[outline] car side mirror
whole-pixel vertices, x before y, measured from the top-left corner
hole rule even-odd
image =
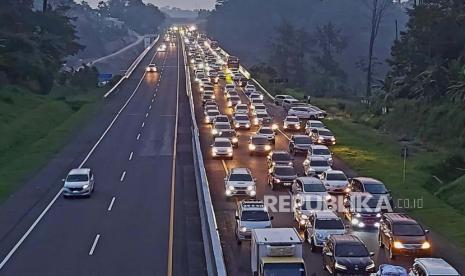
[[[332,252],[328,252],[330,251],[326,252],[325,251],[325,255],[329,256],[333,256]]]
[[[274,218],[274,216],[270,216],[270,220],[273,220]]]
[[[237,215],[235,215],[235,219],[239,219],[239,216]]]
[[[428,234],[430,231],[427,229],[425,229],[425,233]]]
[[[65,181],[64,177],[63,179],[61,179],[62,182],[66,182]]]
[[[373,252],[371,252],[369,253],[370,257],[372,257],[376,254]]]

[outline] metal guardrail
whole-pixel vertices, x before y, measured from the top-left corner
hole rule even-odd
[[[134,71],[135,69],[150,50],[158,41],[160,37],[160,35],[158,35],[156,39],[150,44],[150,46],[145,49],[144,50],[134,61],[129,67],[123,77],[106,93],[105,92],[104,98],[106,98],[110,95],[120,86],[123,81],[129,78]]]
[[[195,117],[195,112],[191,84],[189,64],[186,57],[185,44],[182,38],[182,44],[185,67],[186,79],[186,92],[189,98],[193,129],[193,148],[194,162],[196,166],[197,186],[200,211],[203,238],[204,242],[205,254],[207,265],[208,275],[227,276],[223,255],[215,214],[209,188],[209,186],[202,154],[199,137],[199,131]]]

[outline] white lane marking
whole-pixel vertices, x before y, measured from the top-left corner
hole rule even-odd
[[[131,152],[129,156],[129,161],[131,161],[133,157],[133,152]]]
[[[147,118],[149,114],[148,111],[145,116]]]
[[[97,234],[95,238],[91,248],[89,252],[89,256],[92,256],[94,252],[98,242],[100,238],[100,234]]]
[[[107,210],[110,211],[111,211],[116,198],[114,197],[113,197]]]
[[[138,133],[136,140],[139,140],[141,135],[142,134]]]
[[[123,172],[120,178],[120,181],[123,182],[126,175],[126,171],[123,171]]]
[[[280,132],[289,142],[291,140],[289,136],[285,134],[282,130],[278,128],[277,131]]]
[[[13,247],[9,252],[4,258],[0,264],[0,271],[4,267],[9,260],[22,244],[24,241],[30,234],[56,201],[63,191],[63,188],[61,188],[54,197],[37,218],[20,239]],[[107,134],[114,124],[119,117],[122,112],[126,107],[134,96],[141,84],[145,77],[146,73],[145,70],[138,84],[134,90],[131,95],[115,116],[101,136],[94,145],[79,166],[80,169],[86,163],[97,147],[101,142]],[[152,59],[155,57],[156,53],[155,54]]]
[[[150,111],[152,109],[152,105],[150,105],[149,108]]]
[[[145,122],[144,122],[141,124],[141,128],[144,128],[145,124]]]
[[[151,100],[152,104],[154,102],[154,98],[152,98]]]
[[[222,164],[226,174],[228,173],[228,168],[226,162],[224,160],[220,160],[222,161]]]

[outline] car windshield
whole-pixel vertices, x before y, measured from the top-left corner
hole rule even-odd
[[[299,119],[296,117],[287,117],[286,120],[288,122],[299,122]]]
[[[366,247],[360,244],[338,244],[340,245],[336,245],[335,251],[335,255],[338,257],[368,257],[369,253]]]
[[[70,174],[72,175],[68,175],[66,181],[69,182],[83,182],[88,181],[88,175],[84,174]]]
[[[310,127],[317,128],[323,128],[324,126],[324,124],[320,122],[310,122],[309,125]]]
[[[380,201],[379,198],[375,198],[373,197],[367,200],[366,197],[353,197],[355,198],[351,198],[351,204],[356,212],[368,213],[379,212],[382,207],[382,206],[383,201]]]
[[[264,118],[268,116],[268,114],[266,113],[257,113],[256,116],[258,118]]]
[[[320,130],[322,131],[319,131],[319,135],[326,136],[333,136],[332,132],[324,130]]]
[[[304,136],[306,137],[296,137],[295,139],[295,143],[298,144],[310,144],[312,143],[310,137]]]
[[[329,155],[331,154],[329,150],[330,149],[313,149],[313,154],[316,155]]]
[[[272,156],[272,160],[275,161],[290,161],[291,159],[290,155],[287,153],[274,153]]]
[[[393,234],[399,236],[423,236],[424,234],[423,228],[420,225],[416,224],[394,224],[393,229]]]
[[[235,173],[230,175],[229,181],[253,181],[253,179],[251,175],[249,174],[237,174]]]
[[[269,221],[269,216],[267,212],[260,210],[245,210],[247,211],[242,211],[241,221]]]
[[[294,168],[292,167],[276,167],[275,170],[275,174],[279,175],[288,176],[292,176],[296,174]]]
[[[237,115],[239,116],[235,116],[236,120],[243,121],[247,121],[249,120],[248,116],[244,115]]]
[[[307,192],[326,192],[326,189],[323,184],[304,184],[304,191]]]
[[[231,128],[229,124],[218,124],[214,126],[216,127],[214,128],[219,129],[229,129]]]
[[[340,219],[317,219],[315,222],[315,228],[318,229],[323,229],[340,230],[344,230],[345,228],[345,227],[343,223]]]
[[[365,188],[366,192],[374,194],[382,194],[387,193],[387,191],[384,185],[385,184],[367,184],[369,185],[365,185]]]
[[[237,96],[231,96],[230,99],[232,101],[237,101],[241,99]]]
[[[328,166],[328,162],[324,160],[313,160],[310,162],[310,166],[319,167],[324,167]]]
[[[260,129],[259,133],[264,134],[272,134],[275,132],[271,129],[267,128],[263,129]]]
[[[268,144],[268,139],[265,137],[253,137],[252,140],[252,144],[259,145],[263,145]]]
[[[220,136],[221,137],[227,138],[234,137],[234,134],[236,134],[232,131],[221,131]]]
[[[218,117],[214,120],[216,120],[216,122],[229,122],[229,121],[228,117]]]
[[[215,147],[231,147],[231,146],[230,142],[226,142],[225,140],[225,142],[221,141],[222,142],[215,142]]]
[[[305,276],[306,274],[303,264],[297,263],[268,263],[264,265],[263,271],[263,275],[266,276]]]
[[[324,201],[320,200],[305,200],[305,202],[300,206],[301,210],[326,210],[328,209],[326,204]]]
[[[328,173],[326,178],[327,180],[342,181],[347,180],[346,176],[344,174],[340,173]]]

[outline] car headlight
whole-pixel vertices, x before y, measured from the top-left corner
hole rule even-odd
[[[332,196],[328,194],[328,196],[327,194],[325,198],[327,201],[331,200]]]
[[[336,140],[335,137],[331,137],[331,141],[335,141]]]
[[[360,218],[361,216],[361,214],[360,213],[356,213],[355,216],[356,218]]]
[[[239,100],[237,103],[237,104],[241,104],[242,102]]]
[[[272,128],[273,130],[277,130],[278,129],[278,125],[276,124],[272,124]]]
[[[285,130],[288,126],[287,123],[284,123],[283,127]]]
[[[351,192],[351,190],[348,186],[344,191],[347,193]]]
[[[250,191],[255,190],[255,186],[251,185],[247,187],[247,190]]]
[[[215,153],[217,152],[217,149],[216,148],[212,148],[212,152]]]
[[[240,124],[236,122],[235,125],[235,127],[239,127],[240,125]]]
[[[233,151],[233,149],[232,148],[228,148],[227,151],[228,153],[232,153]]]
[[[82,185],[84,186],[81,188],[86,189],[89,187],[89,184],[84,184],[86,185]]]
[[[373,261],[371,264],[366,267],[366,269],[367,271],[372,269],[375,268],[375,265]]]
[[[282,181],[279,179],[275,179],[273,180],[277,183],[280,183]]]
[[[217,129],[212,129],[212,134],[214,135],[218,134],[218,133]]]
[[[296,125],[296,127],[295,125],[296,129],[300,129],[300,125]]]
[[[357,218],[353,218],[351,221],[352,225],[358,225],[359,224],[359,220]]]
[[[427,241],[426,241],[422,244],[421,248],[424,249],[429,249],[431,246],[429,242]]]
[[[336,262],[335,265],[335,267],[336,269],[345,270],[347,269],[347,267]]]
[[[397,241],[395,241],[393,245],[394,245],[394,248],[399,249],[404,248],[404,246],[401,242]]]
[[[381,213],[377,213],[376,216],[378,218],[382,217],[381,216]]]
[[[230,101],[228,101],[227,104],[228,107],[231,107],[232,106],[232,102]]]
[[[251,190],[250,192],[249,190],[249,195],[253,197],[256,195],[256,191],[255,190]]]
[[[246,128],[250,127],[250,124],[248,122],[245,126]]]
[[[238,141],[238,138],[234,137],[233,139],[232,137],[232,142],[235,143],[239,142]]]
[[[271,150],[271,146],[269,145],[265,145],[265,150],[267,151]]]
[[[259,121],[256,117],[254,120],[254,124],[257,125],[259,124]]]
[[[305,214],[302,214],[301,217],[301,219],[303,219],[307,220],[308,218],[309,217]]]
[[[241,227],[240,230],[240,232],[246,232],[247,230],[247,228],[245,227]]]
[[[331,166],[333,163],[333,158],[329,157],[331,158],[327,158],[329,159],[327,160],[329,165]]]
[[[231,185],[228,185],[228,190],[233,191],[235,190],[235,187]]]
[[[256,146],[252,144],[249,144],[249,150],[253,150],[252,151],[256,149]]]
[[[264,99],[263,95],[260,95],[259,99],[260,98],[262,101]]]

